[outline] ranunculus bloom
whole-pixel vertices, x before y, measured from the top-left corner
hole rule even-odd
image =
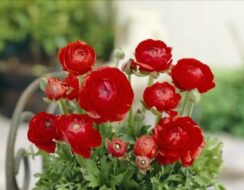
[[[127,148],[126,144],[123,140],[119,139],[115,139],[110,142],[108,144],[107,148],[109,153],[114,157],[120,157],[124,156],[127,150]]]
[[[148,39],[139,43],[135,50],[136,63],[141,71],[151,72],[154,71],[161,72],[167,70],[170,66],[172,62],[172,59],[171,48],[166,45],[163,41],[157,40]]]
[[[48,82],[45,89],[45,95],[51,100],[57,100],[65,97],[66,89],[66,88],[63,84],[63,82],[56,78],[50,78],[49,77]]]
[[[110,121],[118,121],[122,120],[130,108],[133,101],[134,94],[131,86],[127,78],[124,73],[122,73],[119,69],[112,67],[101,67],[97,69],[90,72],[85,78],[80,89],[79,98],[80,105],[86,112],[87,110],[88,115],[92,118],[98,123]]]
[[[159,111],[167,111],[176,108],[181,98],[180,94],[179,94],[175,92],[175,88],[167,82],[160,83],[158,82],[151,86],[147,87],[144,92],[143,97],[145,103],[147,107],[151,108],[154,107]]]
[[[64,84],[65,84],[67,88],[65,97],[70,100],[78,99],[79,89],[79,81],[77,77],[75,75],[69,74],[64,80]]]
[[[182,90],[191,90],[195,88],[201,93],[207,92],[209,90],[215,87],[215,83],[213,82],[214,76],[209,67],[205,64],[195,59],[191,58],[183,58],[185,59],[180,59],[177,63],[173,68],[171,74],[173,81],[176,86],[177,87]]]
[[[70,145],[73,152],[84,157],[84,158],[88,158],[90,157],[92,148],[100,146],[102,141],[100,133],[95,129],[93,127],[93,123],[92,119],[88,116],[84,114],[70,114],[68,115],[63,115],[59,117],[57,127],[59,132],[57,133],[62,136],[60,136],[60,140],[64,140],[65,141]]]
[[[146,135],[144,135],[137,139],[137,140],[134,146],[134,154],[137,156],[145,156],[151,159],[152,157],[153,159],[156,155],[158,150],[158,146],[155,140],[152,136]]]
[[[75,75],[81,75],[85,73],[90,70],[95,63],[96,59],[96,55],[94,49],[83,41],[78,41],[70,43],[68,45],[60,49],[58,55],[59,60],[62,65],[64,70],[69,72]]]
[[[50,153],[53,153],[55,150],[56,145],[54,141],[53,141],[56,137],[56,127],[54,123],[55,123],[56,117],[55,115],[46,113],[45,112],[41,112],[37,114],[30,120],[29,127],[27,134],[29,141],[30,141],[38,147],[38,148]]]
[[[160,120],[160,121],[154,129],[154,136],[156,140],[159,145],[159,152],[156,158],[159,163],[163,165],[174,163],[180,159],[184,167],[185,166],[191,166],[194,160],[200,153],[204,145],[204,141],[202,132],[199,126],[189,117],[174,117],[172,118],[168,117]]]

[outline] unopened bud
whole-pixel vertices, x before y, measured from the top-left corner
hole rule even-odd
[[[120,60],[123,59],[124,59],[125,55],[124,51],[121,49],[115,49],[114,53],[114,57]]]
[[[136,156],[136,165],[140,171],[141,173],[146,174],[146,172],[150,167],[151,161],[152,160],[145,156]]]
[[[197,89],[194,89],[190,91],[188,97],[189,101],[193,102],[191,103],[196,103],[200,101],[200,94]]]

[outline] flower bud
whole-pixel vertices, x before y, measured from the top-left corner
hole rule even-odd
[[[125,55],[124,51],[121,49],[115,49],[114,53],[114,57],[120,60],[124,59]]]
[[[56,78],[52,78],[48,79],[48,82],[45,89],[45,93],[48,98],[52,100],[57,100],[62,98],[65,97],[66,89],[66,88],[60,80]]]
[[[108,143],[107,149],[108,151],[112,156],[117,158],[120,157],[124,156],[127,150],[127,148],[126,144],[123,140],[119,139],[115,139]]]
[[[200,94],[197,89],[194,89],[190,91],[188,97],[188,98],[192,103],[196,103],[200,101]]]
[[[152,136],[147,135],[143,135],[145,136],[142,136],[138,139],[137,140],[134,147],[134,154],[137,156],[145,156],[149,158],[154,158],[156,155],[158,150],[158,146],[155,140]]]
[[[136,159],[136,165],[143,174],[146,174],[146,171],[150,168],[150,164],[151,162],[150,158],[149,158],[145,156],[137,156]]]
[[[133,59],[129,59],[128,62],[127,62],[124,64],[123,64],[121,69],[127,74],[130,74],[134,71],[132,70],[136,70],[136,65]]]

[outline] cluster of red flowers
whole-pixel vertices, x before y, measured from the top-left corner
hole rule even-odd
[[[92,149],[101,145],[102,139],[98,129],[93,128],[94,123],[98,124],[108,122],[120,121],[124,119],[126,114],[130,109],[134,98],[134,94],[130,82],[127,77],[122,71],[115,67],[106,66],[94,68],[96,57],[94,49],[84,42],[78,41],[69,44],[60,50],[58,56],[60,62],[64,70],[68,72],[68,76],[64,79],[52,78],[48,79],[45,91],[46,96],[51,100],[57,100],[64,99],[76,101],[85,112],[87,114],[69,114],[57,115],[41,112],[34,116],[30,122],[28,133],[28,139],[41,149],[51,153],[55,152],[56,146],[56,141],[63,141],[70,145],[73,152],[86,158],[90,157]],[[136,140],[134,147],[134,154],[136,157],[136,164],[142,170],[148,169],[151,162],[155,159],[158,163],[163,165],[173,163],[180,160],[184,166],[190,166],[199,154],[204,146],[204,141],[202,132],[199,126],[188,116],[182,116],[174,110],[179,105],[181,98],[180,92],[196,89],[200,93],[206,92],[214,87],[213,75],[209,67],[196,59],[190,58],[185,58],[180,60],[174,65],[172,65],[172,49],[163,42],[149,39],[141,42],[135,49],[135,61],[133,58],[128,62],[131,73],[134,71],[150,75],[153,73],[167,73],[172,77],[172,82],[157,82],[149,86],[144,90],[143,99],[144,104],[147,109],[155,109],[160,113],[175,113],[162,117],[156,125],[150,135],[143,135]],[[107,145],[108,152],[114,157],[123,157],[128,150],[126,143],[121,139],[116,138],[110,141]]]

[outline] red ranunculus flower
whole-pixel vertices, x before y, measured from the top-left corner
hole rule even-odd
[[[27,135],[29,140],[30,141],[38,147],[38,148],[50,153],[53,153],[55,150],[56,145],[54,141],[53,141],[56,137],[56,127],[54,123],[55,123],[56,117],[55,115],[46,113],[45,112],[41,112],[37,114],[30,120],[29,127]]]
[[[114,157],[120,157],[124,156],[127,150],[127,148],[126,144],[123,140],[119,139],[115,139],[110,142],[108,144],[107,148],[109,153]]]
[[[155,140],[152,136],[146,135],[144,135],[137,139],[137,140],[134,146],[134,154],[137,156],[145,156],[151,159],[155,157],[158,151],[158,146]]]
[[[63,82],[56,78],[49,78],[48,81],[47,85],[45,89],[45,95],[51,100],[57,100],[65,97],[66,89],[66,88],[63,84]]]
[[[136,47],[135,51],[136,63],[141,71],[145,71],[150,72],[154,71],[161,72],[167,70],[170,66],[172,62],[172,59],[171,48],[166,45],[163,41],[157,40],[148,39],[148,40],[143,41]]]
[[[96,59],[96,55],[94,49],[83,41],[78,41],[70,43],[68,45],[60,49],[58,55],[59,60],[62,65],[64,70],[69,72],[75,75],[81,75],[85,73],[90,70],[95,63]]]
[[[158,124],[154,129],[154,136],[156,140],[159,145],[159,152],[156,158],[159,163],[163,165],[174,163],[180,159],[184,167],[185,166],[191,166],[194,160],[199,154],[204,145],[204,141],[202,132],[199,126],[189,117],[174,117],[172,118],[168,117],[160,120]]]
[[[122,73],[119,69],[112,67],[101,67],[92,71],[85,77],[82,85],[80,89],[79,98],[80,105],[83,109],[87,111],[88,115],[92,118],[98,123],[110,121],[119,121],[123,119],[125,115],[128,111],[133,101],[134,94],[131,86],[127,78],[124,73]]]
[[[74,75],[70,74],[64,79],[64,83],[67,87],[67,89],[65,97],[70,100],[78,99],[79,89],[79,81],[77,77]]]
[[[175,92],[175,88],[167,82],[160,83],[158,82],[151,86],[146,88],[144,92],[143,97],[145,103],[147,107],[152,108],[152,107],[156,107],[157,110],[162,112],[163,111],[167,111],[176,108],[181,98],[180,94],[179,94]]]
[[[100,146],[102,141],[100,133],[95,129],[93,127],[93,123],[92,119],[88,116],[84,114],[71,114],[69,115],[63,115],[59,117],[57,127],[59,132],[58,133],[60,136],[61,134],[60,139],[65,141],[70,145],[73,152],[84,157],[84,158],[88,158],[90,157],[92,148]]]
[[[215,83],[213,81],[214,77],[209,67],[201,62],[195,59],[191,58],[183,58],[185,59],[180,59],[177,63],[173,68],[171,74],[174,83],[179,89],[186,90],[191,90],[195,88],[201,93],[207,92],[209,90],[215,87]]]

